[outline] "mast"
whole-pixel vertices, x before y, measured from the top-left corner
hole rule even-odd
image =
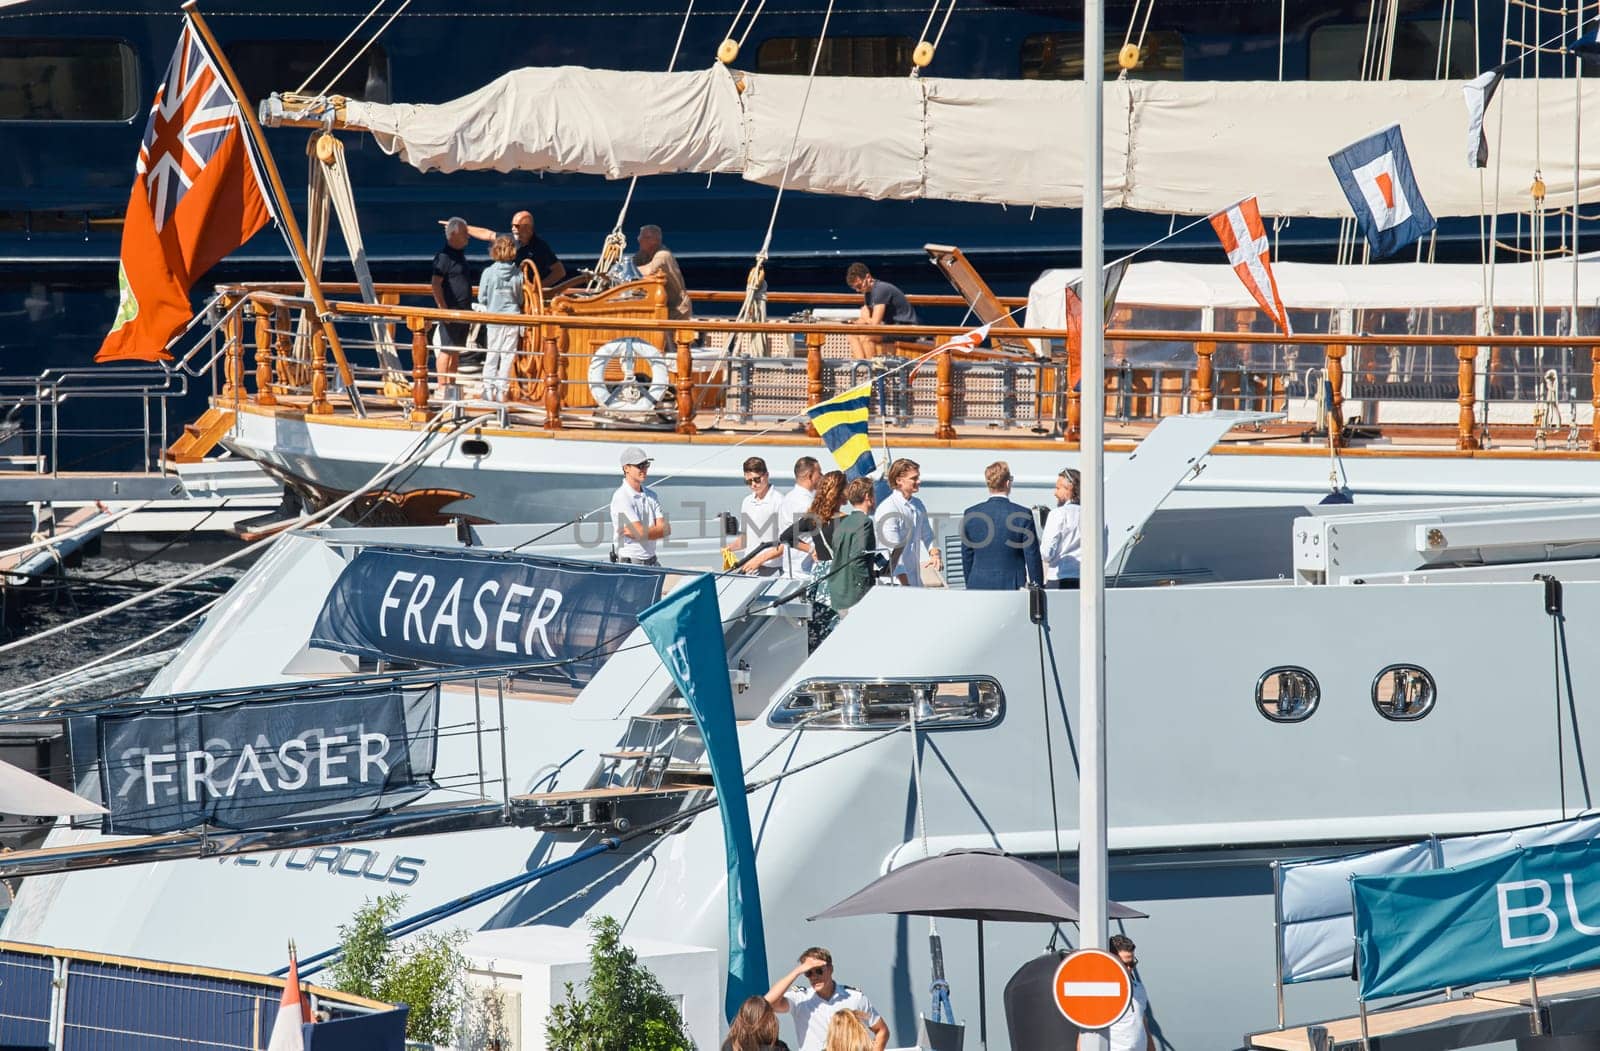
[[[365,411],[320,283],[311,265],[297,219],[290,203],[272,154],[265,141],[262,129],[235,73],[197,6],[198,0],[187,0],[181,6],[191,19],[203,39],[212,58],[235,98],[245,126],[261,158],[290,247],[314,304],[330,350],[336,362],[342,383],[357,415],[365,418]]]
[[[1106,949],[1108,940],[1107,821],[1105,751],[1105,547],[1103,485],[1104,358],[1103,252],[1103,110],[1104,14],[1101,0],[1084,0],[1084,91],[1086,144],[1082,216],[1081,428],[1080,453],[1083,555],[1080,572],[1079,729],[1082,741],[1079,811],[1080,947]],[[1104,1030],[1084,1030],[1081,1037],[1080,1051],[1104,1051],[1107,1046]]]

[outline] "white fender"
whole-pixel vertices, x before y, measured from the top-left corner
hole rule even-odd
[[[665,358],[650,343],[635,337],[625,337],[606,343],[594,351],[588,371],[589,390],[597,406],[606,410],[631,412],[651,411],[657,408],[668,387],[668,366]],[[614,385],[608,384],[605,377],[606,367],[614,359],[618,361],[623,371],[623,381]],[[644,388],[636,379],[637,364],[641,359],[649,366],[650,385]]]

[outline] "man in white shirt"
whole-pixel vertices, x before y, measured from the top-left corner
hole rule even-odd
[[[1060,472],[1055,489],[1058,506],[1049,513],[1041,532],[1040,543],[1045,575],[1046,587],[1065,589],[1079,588],[1081,544],[1081,509],[1079,503],[1079,472],[1069,468]]]
[[[1156,1051],[1156,1043],[1148,1024],[1149,1002],[1147,993],[1134,968],[1138,962],[1133,941],[1125,935],[1118,934],[1110,937],[1109,950],[1120,959],[1129,975],[1131,993],[1129,1005],[1122,1015],[1104,1030],[1109,1051]]]
[[[750,556],[740,569],[743,573],[761,576],[776,576],[780,571],[784,550],[778,539],[783,528],[781,524],[783,492],[772,486],[767,465],[761,457],[750,457],[743,464],[744,481],[751,491],[743,500],[740,511],[742,534],[728,546],[730,551],[757,551],[763,543],[771,546]]]
[[[895,582],[905,586],[923,587],[922,570],[925,565],[937,573],[942,571],[941,559],[926,506],[915,495],[920,487],[920,466],[915,462],[901,457],[892,463],[887,474],[890,492],[876,510],[874,521],[879,548],[891,556],[890,576]]]
[[[619,457],[624,479],[613,495],[610,506],[610,515],[615,532],[614,553],[618,562],[645,565],[659,565],[656,553],[657,542],[670,534],[670,526],[656,492],[644,484],[652,462],[642,448],[631,446],[623,450]]]
[[[884,1051],[888,1044],[890,1030],[862,991],[834,982],[831,952],[823,948],[815,947],[805,950],[795,968],[775,983],[766,995],[766,999],[776,1012],[792,1014],[798,1045],[796,1051],[824,1051],[827,1031],[833,1015],[842,1010],[852,1010],[859,1013],[874,1037],[874,1051]],[[793,987],[802,974],[811,982],[809,991]]]
[[[780,531],[788,529],[800,517],[810,509],[821,474],[820,465],[816,458],[802,455],[794,464],[795,487],[782,499],[779,525]],[[806,546],[797,544],[785,545],[784,574],[791,578],[804,579],[810,576],[815,561]]]

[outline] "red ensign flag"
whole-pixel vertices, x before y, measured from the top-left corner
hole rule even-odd
[[[136,166],[136,175],[125,219],[119,269],[120,303],[113,326],[96,356],[96,361],[129,360],[153,361],[170,358],[165,347],[191,318],[188,291],[199,277],[261,229],[272,216],[267,196],[248,150],[238,104],[187,18],[177,48],[153,103]]]

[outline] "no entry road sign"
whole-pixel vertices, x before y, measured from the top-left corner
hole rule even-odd
[[[1096,949],[1081,949],[1067,956],[1056,969],[1052,988],[1057,1007],[1068,1020],[1082,1029],[1102,1029],[1118,1019],[1128,1007],[1131,995],[1130,977],[1119,959],[1107,952]]]

